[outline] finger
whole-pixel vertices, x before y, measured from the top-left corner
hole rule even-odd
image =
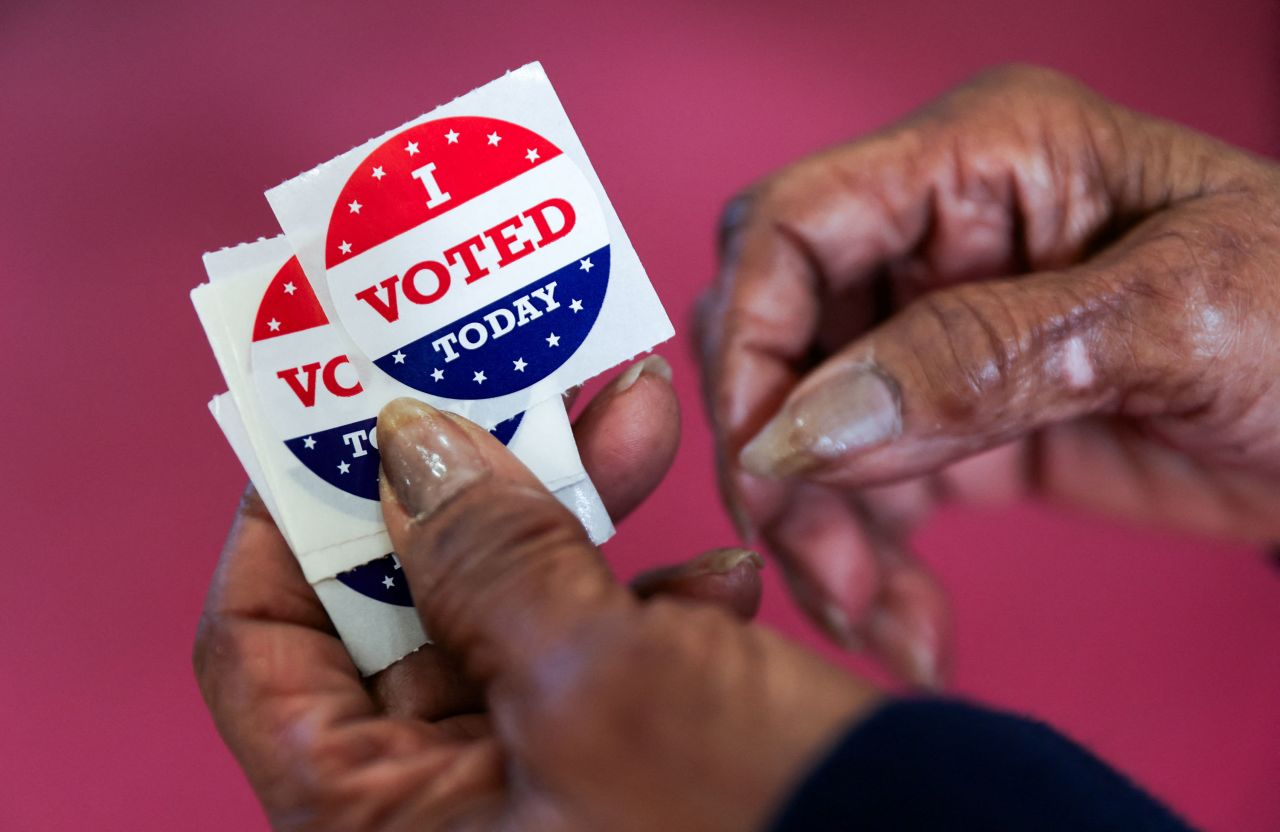
[[[1200,327],[1192,322],[1180,287],[1190,285],[1178,269],[1195,270],[1180,239],[1161,233],[1165,220],[1148,224],[1103,257],[1063,272],[1045,272],[1020,279],[961,285],[927,295],[820,366],[790,393],[776,417],[744,448],[740,460],[750,470],[764,476],[800,475],[827,483],[855,486],[880,484],[923,473],[1047,426],[1086,414],[1113,413],[1145,418],[1204,406],[1196,338]]]
[[[304,786],[296,774],[307,768],[319,743],[332,742],[333,762],[356,762],[362,759],[361,743],[368,743],[373,754],[382,736],[363,727],[363,719],[376,713],[341,642],[334,636],[328,618],[258,496],[251,489],[245,496],[216,571],[200,623],[194,651],[194,665],[199,686],[218,729],[264,802],[270,807],[302,802]]]
[[[944,686],[950,673],[952,640],[950,611],[945,592],[930,571],[902,545],[889,538],[876,538],[874,548],[880,567],[881,582],[877,596],[866,618],[859,626],[869,648],[897,677],[917,686],[938,691]]]
[[[630,366],[591,401],[574,423],[574,432],[583,464],[611,517],[617,522],[624,518],[650,494],[669,470],[679,444],[680,416],[678,401],[670,382],[672,374],[669,364],[658,355],[651,355]]]
[[[792,490],[787,504],[762,530],[764,538],[782,566],[791,593],[802,610],[837,643],[849,650],[865,646],[857,628],[868,616],[881,584],[880,566],[871,539],[845,496],[836,490],[803,482]]]
[[[773,415],[805,369],[828,298],[855,289],[888,267],[922,285],[899,287],[902,296],[979,277],[1061,267],[1077,260],[1113,211],[1137,217],[1164,198],[1133,185],[1129,170],[1151,160],[1133,156],[1130,146],[1149,154],[1169,143],[1156,127],[1100,100],[1074,82],[1046,71],[1015,69],[985,75],[901,125],[853,145],[824,153],[787,169],[732,206],[726,215],[721,275],[717,287],[704,303],[701,348],[708,404],[720,448],[721,480],[732,510],[759,518],[778,506],[777,492],[736,467],[738,451]],[[1194,181],[1171,182],[1174,193],[1191,192]]]
[[[471,680],[467,678],[457,658],[433,645],[425,645],[412,653],[403,657],[367,680],[368,688],[382,711],[391,716],[414,718],[437,724],[442,720],[457,716],[481,711],[484,706],[483,691]]]
[[[1023,466],[1025,489],[1047,499],[1149,525],[1167,527],[1213,537],[1266,543],[1280,539],[1280,520],[1275,511],[1275,477],[1243,467],[1190,465],[1179,446],[1123,420],[1096,419],[1055,426],[1036,437],[1034,466]],[[982,472],[960,471],[952,477],[954,490],[964,495],[985,491]]]
[[[615,581],[578,521],[498,442],[467,420],[448,416],[420,402],[401,398],[387,405],[379,416],[383,507],[388,529],[426,628],[440,645],[459,656],[468,676],[484,686],[501,676],[518,688],[529,681],[540,658],[602,616],[631,611],[635,599]]]
[[[632,590],[642,599],[660,595],[722,606],[744,620],[751,620],[759,610],[762,593],[760,572],[764,564],[763,559],[753,551],[737,548],[725,548],[711,551],[689,562],[648,571],[634,578],[631,583]]]
[[[808,484],[799,486],[789,506],[765,529],[765,536],[782,563],[792,593],[802,610],[839,645],[851,650],[866,650],[881,659],[899,678],[919,686],[935,689],[943,684],[949,663],[950,629],[945,594],[930,573],[897,542],[896,536],[884,534],[839,492]]]

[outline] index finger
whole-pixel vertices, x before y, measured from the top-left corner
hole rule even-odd
[[[770,419],[806,370],[819,343],[825,308],[835,294],[854,288],[865,290],[853,298],[852,311],[857,319],[843,322],[856,328],[871,325],[870,294],[864,280],[876,264],[907,245],[910,232],[898,215],[886,217],[887,203],[846,191],[828,168],[826,157],[816,157],[786,171],[754,193],[736,200],[726,211],[722,230],[721,267],[717,283],[700,302],[698,336],[705,396],[717,444],[722,491],[741,532],[760,526],[781,501],[777,487],[743,472],[736,462],[739,451]]]

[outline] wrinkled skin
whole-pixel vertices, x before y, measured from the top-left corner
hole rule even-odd
[[[1274,425],[1280,180],[1274,167],[1196,134],[1119,109],[1060,76],[1019,68],[985,76],[900,126],[801,162],[758,186],[727,212],[722,275],[701,308],[700,343],[725,495],[743,530],[761,534],[780,555],[801,602],[844,643],[866,642],[903,675],[929,685],[944,674],[947,619],[941,590],[909,554],[904,538],[943,499],[994,501],[1030,493],[1196,531],[1275,539],[1280,514],[1269,510],[1280,468]],[[467,422],[401,402],[380,417],[385,517],[421,615],[437,643],[362,682],[259,500],[247,498],[213,581],[194,653],[197,676],[216,723],[277,828],[328,830],[738,830],[759,828],[822,748],[877,704],[877,691],[744,620],[760,599],[756,561],[741,552],[715,552],[620,588],[570,515],[491,437]],[[615,518],[635,507],[667,471],[678,436],[678,408],[664,372],[628,373],[587,408],[575,427],[585,464]]]
[[[998,502],[1029,494],[1177,529],[1263,541],[1279,538],[1280,401],[1280,173],[1276,166],[1184,128],[1125,110],[1051,71],[1015,67],[985,74],[906,121],[871,137],[802,160],[753,187],[727,208],[722,231],[722,269],[699,308],[699,345],[724,497],[745,536],[761,534],[783,563],[798,600],[833,636],[849,646],[867,645],[899,673],[921,684],[938,684],[946,672],[948,622],[943,592],[907,550],[907,535],[943,501]]]
[[[876,691],[747,620],[759,604],[761,559],[746,550],[716,550],[685,564],[644,575],[628,589],[617,584],[580,525],[502,445],[472,423],[400,399],[379,416],[384,513],[419,613],[435,642],[363,682],[256,494],[243,503],[209,594],[195,649],[196,676],[220,732],[240,763],[275,828],[303,830],[691,830],[738,830],[762,827],[797,777],[845,725],[874,707]],[[585,464],[613,517],[626,514],[658,483],[672,459],[678,435],[678,408],[663,365],[661,371],[625,374],[590,405],[574,426]]]

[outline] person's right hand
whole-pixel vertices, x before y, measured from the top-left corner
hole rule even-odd
[[[744,534],[760,532],[782,560],[800,603],[841,642],[868,644],[902,674],[921,683],[938,683],[946,665],[947,618],[941,589],[907,552],[906,535],[942,500],[994,501],[1029,493],[1182,529],[1261,540],[1280,539],[1280,230],[1280,169],[1185,128],[1131,112],[1052,72],[1017,67],[987,74],[905,122],[872,137],[813,156],[763,181],[729,206],[724,219],[721,274],[701,305],[699,343],[724,495]]]

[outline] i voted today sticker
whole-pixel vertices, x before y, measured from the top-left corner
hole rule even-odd
[[[433,404],[489,427],[648,350],[673,334],[671,325],[541,65],[532,63],[355,148],[267,192],[268,199],[322,305],[379,375],[416,391]],[[336,367],[333,374],[340,383],[345,371]]]
[[[376,414],[381,404],[398,394],[365,363],[361,355],[350,350],[343,332],[331,324],[295,256],[290,258],[271,280],[264,293],[254,321],[250,357],[252,377],[269,419],[290,452],[310,471],[330,485],[356,497],[377,501],[380,460],[377,447]],[[490,430],[504,444],[510,443],[524,415],[518,414]]]
[[[610,255],[604,218],[590,185],[571,159],[545,137],[507,120],[461,115],[419,123],[387,139],[356,167],[338,195],[327,230],[326,261],[330,294],[348,333],[382,371],[412,388],[451,399],[481,399],[515,392],[540,380],[562,365],[583,343],[603,305],[609,279]]]

